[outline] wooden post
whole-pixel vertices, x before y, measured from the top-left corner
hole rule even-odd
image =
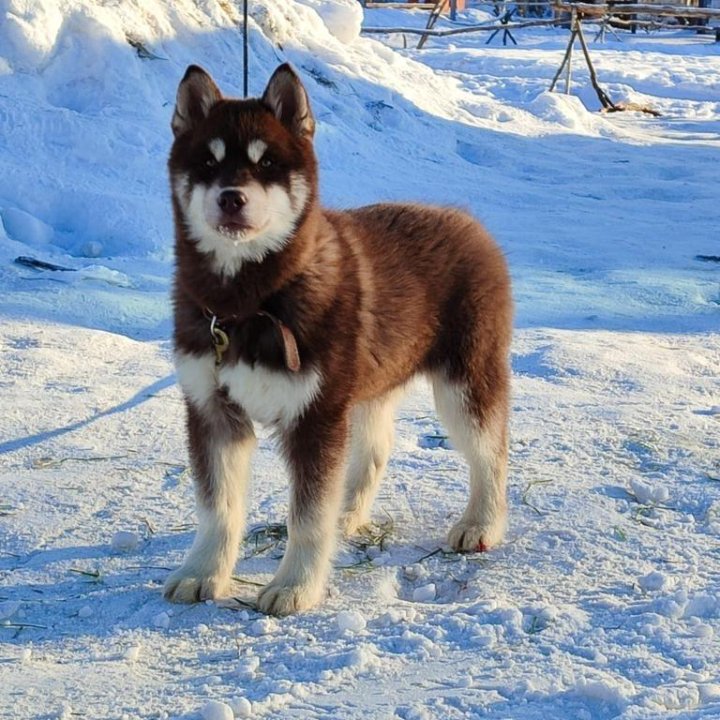
[[[569,51],[567,57],[567,70],[565,90],[565,94],[570,94],[570,90],[572,70],[572,58],[574,42],[574,35],[577,31],[577,24],[578,22],[576,10],[573,8],[571,16],[571,25],[572,31],[571,36],[572,40],[569,46]]]
[[[552,93],[572,51],[572,47],[574,43],[577,32],[575,28],[571,26],[571,32],[568,44],[560,66],[552,80],[549,90]]]
[[[617,107],[599,85],[596,74],[583,33],[581,23],[578,22],[577,33],[586,62],[589,70],[591,83],[597,94],[602,106],[607,110],[617,111]]]

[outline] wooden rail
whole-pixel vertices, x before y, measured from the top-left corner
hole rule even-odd
[[[562,21],[556,18],[550,19],[539,19],[539,20],[506,24],[496,23],[484,25],[477,25],[441,30],[428,30],[424,28],[395,28],[373,27],[361,28],[362,34],[388,34],[401,33],[441,37],[473,32],[501,30],[510,30],[528,27],[554,25]]]
[[[682,17],[715,18],[720,19],[720,9],[667,5],[613,3],[609,4],[575,3],[556,2],[554,6],[556,10],[563,12],[570,13],[574,10],[580,14],[585,13],[589,15],[636,15],[634,14]]]
[[[416,10],[430,10],[435,6],[435,2],[421,2],[417,3],[401,2],[368,2],[363,3],[363,7],[371,9],[393,9]]]

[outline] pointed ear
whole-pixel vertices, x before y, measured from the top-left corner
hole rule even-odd
[[[315,129],[315,123],[307,94],[298,76],[289,64],[285,63],[277,68],[273,74],[263,94],[262,100],[271,110],[282,124],[297,136],[311,138]]]
[[[173,132],[176,137],[196,127],[208,114],[213,106],[222,98],[222,94],[208,73],[199,66],[191,65],[187,70],[178,88],[176,104],[171,124]]]

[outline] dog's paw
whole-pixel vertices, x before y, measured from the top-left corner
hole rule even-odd
[[[163,592],[165,598],[171,602],[180,603],[193,603],[217,599],[228,594],[230,587],[230,582],[229,578],[214,576],[205,576],[183,566],[171,574],[165,582]]]
[[[340,529],[345,537],[350,537],[359,533],[370,523],[369,519],[357,512],[346,512],[341,516],[340,523]]]
[[[462,519],[453,526],[448,535],[448,543],[454,551],[463,553],[472,552],[483,552],[499,544],[503,539],[505,528],[504,522],[495,524],[495,526],[483,524]]]
[[[318,604],[322,598],[324,587],[299,584],[286,585],[272,581],[260,590],[257,599],[257,607],[259,611],[269,615],[285,616],[310,609]]]

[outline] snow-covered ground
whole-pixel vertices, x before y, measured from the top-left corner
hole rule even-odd
[[[651,104],[663,116],[601,115],[577,55],[571,96],[546,93],[567,41],[565,30],[519,30],[519,46],[485,45],[486,34],[429,41],[424,51],[403,50],[400,36],[375,40],[357,36],[361,14],[350,0],[269,0],[251,3],[251,91],[258,94],[276,63],[289,59],[300,70],[314,103],[324,202],[343,207],[391,197],[460,204],[483,219],[506,251],[514,279],[517,308],[510,492],[511,525],[506,544],[488,555],[456,556],[443,550],[443,536],[464,505],[467,471],[436,421],[426,385],[418,383],[398,413],[398,442],[375,509],[376,536],[339,548],[329,599],[317,611],[281,620],[262,617],[244,604],[173,606],[161,599],[161,582],[190,544],[194,520],[180,400],[170,363],[168,290],[172,261],[172,234],[164,165],[175,89],[187,63],[202,63],[229,93],[240,91],[242,74],[238,3],[233,0],[35,0],[0,0],[0,694],[0,718],[180,718],[465,718],[586,720],[720,717],[720,268],[695,256],[719,254],[720,46],[690,33],[612,37],[591,47],[601,82],[613,99]],[[239,599],[251,603],[257,584],[269,580],[284,546],[276,531],[287,513],[286,478],[268,436],[260,435],[250,517],[256,528],[237,565]],[[419,25],[425,14],[368,9],[364,25]],[[74,268],[75,272],[38,272],[12,262],[22,254]],[[475,22],[489,14],[471,10],[460,21]]]

